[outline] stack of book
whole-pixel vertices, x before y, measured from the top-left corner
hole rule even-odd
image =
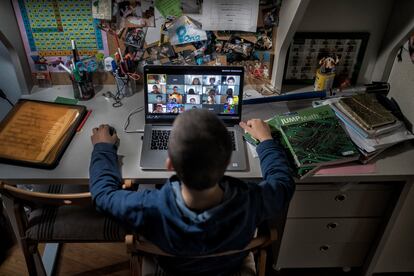
[[[343,123],[345,129],[352,140],[358,147],[362,155],[361,160],[364,164],[386,149],[397,143],[414,138],[414,137],[406,128],[403,122],[398,119],[378,101],[376,94],[357,94],[350,97],[331,100],[330,105],[338,117]]]
[[[319,168],[324,166],[345,163],[359,159],[359,152],[346,133],[330,107],[326,105],[318,107],[303,109],[298,111],[285,114],[277,115],[267,121],[273,132],[274,136],[279,138],[289,154],[290,159],[296,169],[297,177],[302,178],[310,174]],[[247,132],[244,136],[246,140],[252,144],[258,144]]]

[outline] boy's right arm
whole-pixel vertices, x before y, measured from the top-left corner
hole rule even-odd
[[[262,206],[261,215],[263,219],[273,217],[279,213],[286,205],[292,197],[295,189],[295,185],[284,150],[278,141],[273,140],[269,126],[261,120],[257,119],[253,119],[245,123],[241,122],[240,126],[248,132],[255,138],[259,140],[260,142],[256,149],[258,153],[263,177],[264,180],[259,185],[261,191],[262,201]]]
[[[121,189],[122,178],[118,162],[117,149],[115,145],[117,138],[116,133],[109,135],[109,125],[102,125],[98,128],[93,128],[92,142],[94,146],[91,158],[90,169],[90,190],[94,203],[98,209],[109,214],[118,220],[128,224],[132,226],[136,229],[143,224],[144,209],[146,208],[146,202],[155,202],[157,199],[157,193],[146,190],[142,192],[127,191]]]

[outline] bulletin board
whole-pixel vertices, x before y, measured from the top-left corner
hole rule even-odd
[[[245,66],[245,83],[259,84],[270,82],[274,56],[274,46],[281,0],[256,0],[258,7],[257,27],[252,31],[239,31],[211,30],[205,31],[199,23],[203,21],[203,0],[179,0],[175,1],[157,0],[126,1],[122,0],[112,1],[112,20],[93,19],[91,7],[95,1],[87,0],[13,0],[13,5],[28,59],[32,72],[48,71],[52,77],[52,84],[70,84],[70,78],[58,67],[59,63],[67,64],[72,57],[71,39],[76,41],[80,56],[93,56],[101,52],[105,57],[117,53],[119,48],[123,55],[132,54],[138,72],[146,64],[211,65]],[[207,33],[204,40],[174,45],[169,32],[164,27],[170,22],[184,17],[194,22],[201,32]],[[112,74],[104,71],[102,60],[94,81],[101,83],[115,83]],[[174,11],[175,18],[167,14]],[[215,4],[224,1],[214,0]],[[127,28],[120,30],[120,25]],[[135,25],[131,26],[131,18]],[[144,33],[145,40],[140,37]],[[167,3],[168,7],[161,5]]]

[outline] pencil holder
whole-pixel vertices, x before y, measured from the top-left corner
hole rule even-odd
[[[117,75],[115,75],[115,78],[116,84],[118,88],[119,93],[125,97],[127,97],[131,96],[135,93],[137,92],[137,87],[136,80],[133,79],[128,76],[125,76],[121,77]]]
[[[89,73],[85,78],[79,81],[73,80],[72,79],[72,83],[74,94],[74,98],[80,100],[88,100],[94,97],[95,94],[94,87],[92,79],[92,75]]]

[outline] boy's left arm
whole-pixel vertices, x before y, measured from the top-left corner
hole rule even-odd
[[[105,212],[110,214],[118,220],[125,222],[134,227],[138,227],[142,224],[143,218],[144,200],[149,191],[137,192],[122,190],[121,187],[122,179],[118,163],[117,150],[115,145],[108,143],[96,143],[92,154],[90,166],[89,170],[90,174],[89,186],[95,206]]]

